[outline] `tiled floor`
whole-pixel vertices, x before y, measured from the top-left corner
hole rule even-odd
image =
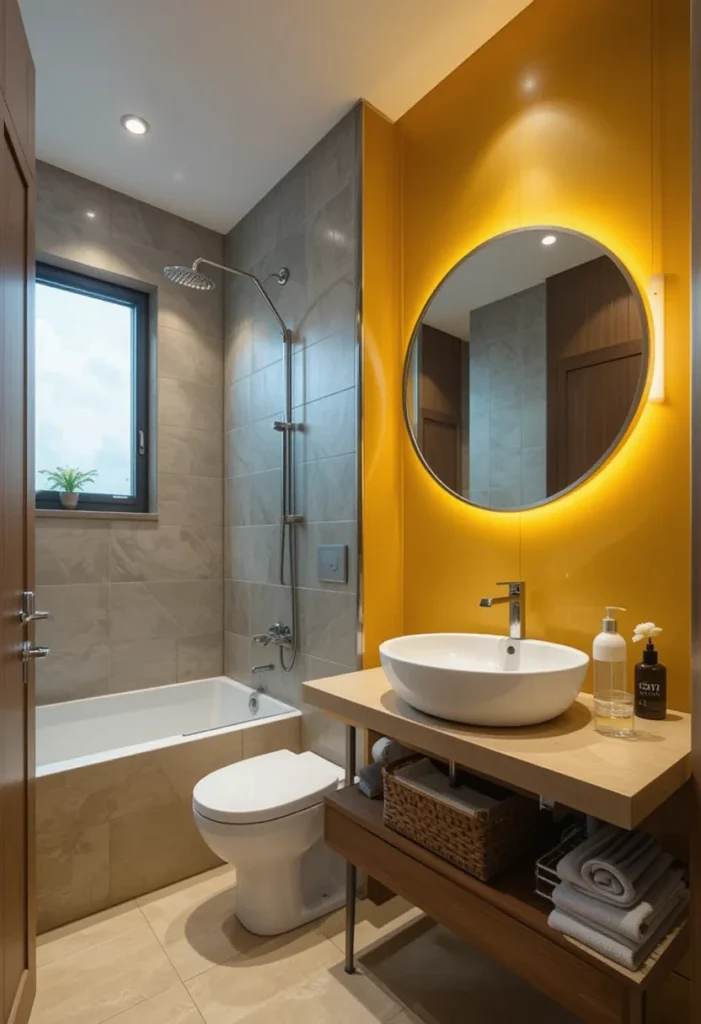
[[[344,924],[342,911],[284,937],[265,939],[250,935],[234,918],[235,887],[232,869],[224,867],[56,931],[40,938],[38,992],[31,1024],[188,1024],[456,1024],[468,1017],[472,1024],[536,1020],[541,1024],[572,1024],[572,1018],[397,898],[380,909],[361,902],[357,932],[360,971],[350,978],[343,972]]]

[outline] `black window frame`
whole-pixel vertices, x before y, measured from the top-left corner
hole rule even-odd
[[[119,496],[87,491],[80,492],[78,511],[145,513],[149,511],[149,333],[150,299],[149,293],[42,262],[36,262],[36,282],[91,297],[105,299],[131,307],[133,311],[133,333],[134,345],[132,397],[133,404],[132,433],[133,469],[136,493],[132,496]],[[57,491],[36,489],[36,508],[46,510],[64,510]]]

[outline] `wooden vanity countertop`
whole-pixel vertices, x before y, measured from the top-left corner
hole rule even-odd
[[[448,723],[414,710],[394,693],[381,667],[304,683],[303,700],[344,723],[369,729],[444,760],[453,760],[465,768],[565,805],[627,829],[635,828],[687,782],[691,775],[690,715],[670,710],[664,722],[636,720],[636,736],[628,740],[605,737],[595,732],[592,697],[582,693],[567,713],[543,725],[513,729],[491,729]]]

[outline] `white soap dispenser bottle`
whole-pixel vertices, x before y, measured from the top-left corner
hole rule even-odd
[[[625,639],[618,633],[616,620],[613,613],[626,610],[616,606],[607,606],[601,632],[595,638],[593,644],[593,683],[596,730],[602,734],[624,737],[633,735],[633,718],[634,696],[628,681],[627,664],[627,647]]]

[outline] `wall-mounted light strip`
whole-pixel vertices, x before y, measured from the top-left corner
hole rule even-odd
[[[653,370],[649,396],[649,400],[655,402],[662,402],[665,398],[665,313],[664,290],[665,283],[663,274],[653,275],[650,281],[649,299],[652,318],[653,336]]]

